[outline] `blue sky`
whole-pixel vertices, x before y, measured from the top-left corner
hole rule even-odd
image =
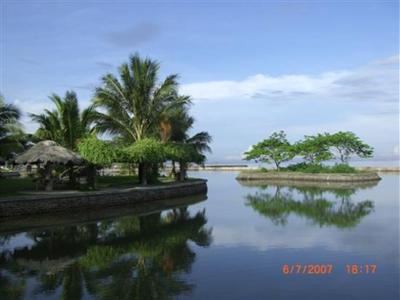
[[[194,131],[207,130],[214,136],[213,151],[208,162],[237,162],[248,147],[276,130],[285,129],[289,139],[294,142],[306,134],[327,131],[352,130],[376,148],[376,160],[396,161],[399,154],[398,92],[399,50],[399,6],[397,1],[284,1],[93,1],[16,1],[2,0],[1,5],[1,70],[0,90],[9,102],[17,104],[23,111],[37,113],[52,106],[47,96],[54,92],[61,94],[70,89],[77,91],[82,107],[89,104],[94,87],[105,72],[112,72],[134,52],[161,61],[161,76],[179,72],[182,93],[191,95],[195,102],[192,111],[197,121]],[[37,127],[25,116],[23,121],[27,131],[34,131]]]

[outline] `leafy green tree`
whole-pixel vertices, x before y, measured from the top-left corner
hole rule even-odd
[[[79,142],[77,146],[78,151],[81,156],[92,164],[100,166],[105,166],[110,165],[118,159],[118,151],[111,142],[100,140],[94,135],[90,135]]]
[[[289,161],[294,157],[294,153],[292,147],[286,138],[284,131],[272,133],[270,137],[262,141],[257,144],[252,146],[250,150],[244,153],[246,160],[252,160],[270,163],[273,162],[278,171],[282,162]]]
[[[178,161],[180,165],[180,169],[179,178],[180,181],[184,181],[186,178],[186,172],[188,163],[203,164],[205,160],[205,156],[198,151],[193,144],[189,143],[182,143],[172,142],[174,143],[169,143],[165,145],[165,149],[166,157],[173,162]]]
[[[119,79],[111,74],[106,74],[102,79],[102,85],[96,89],[95,96],[95,105],[105,111],[103,112],[97,112],[95,129],[99,132],[117,135],[123,138],[126,144],[130,145],[143,139],[150,138],[155,138],[159,136],[160,129],[160,125],[165,115],[174,110],[187,104],[189,100],[187,97],[178,97],[177,92],[178,84],[177,79],[177,75],[169,75],[159,84],[158,80],[159,70],[159,63],[149,59],[143,59],[137,54],[130,57],[129,62],[121,65],[119,69]],[[146,175],[148,161],[140,160],[139,167],[139,175],[141,183],[147,182]],[[132,149],[144,149],[141,144]],[[143,157],[147,157],[146,153]]]
[[[329,145],[337,151],[338,157],[342,163],[347,163],[352,155],[356,155],[360,157],[365,158],[372,157],[373,153],[373,148],[364,142],[357,136],[352,132],[344,132],[340,131],[333,134],[329,134],[326,136],[328,140]]]
[[[96,169],[97,167],[110,165],[121,157],[120,154],[123,152],[118,150],[111,142],[100,140],[94,135],[91,135],[79,141],[77,147],[78,151],[82,157],[88,161],[89,163],[86,171],[87,175],[88,185],[95,189],[96,186]]]
[[[313,164],[317,164],[323,161],[329,160],[329,159],[333,158],[333,154],[331,153],[330,148],[329,138],[327,134],[318,134],[314,136],[305,136],[305,139],[296,143],[293,148],[295,154],[302,156],[307,163]]]
[[[139,177],[141,184],[146,185],[149,179],[154,182],[156,174],[152,174],[152,178],[148,178],[149,173],[151,173],[152,166],[157,165],[163,162],[166,158],[165,147],[163,143],[153,138],[145,138],[135,142],[134,144],[124,149],[125,156],[129,162],[134,162],[139,164],[143,167],[139,169]]]
[[[31,119],[39,124],[39,128],[36,133],[39,138],[52,140],[71,150],[76,150],[76,147],[79,140],[91,132],[91,128],[90,126],[95,114],[93,106],[90,106],[86,109],[80,112],[76,93],[72,91],[67,91],[63,99],[55,93],[48,98],[55,104],[56,109],[52,111],[46,109],[44,114],[31,114]]]

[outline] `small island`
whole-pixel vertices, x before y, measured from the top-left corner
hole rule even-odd
[[[382,178],[375,172],[360,171],[349,165],[349,160],[351,156],[357,156],[363,158],[368,158],[373,156],[373,148],[364,142],[352,132],[344,132],[340,131],[333,134],[327,133],[310,136],[305,136],[304,139],[292,144],[287,140],[285,131],[273,132],[270,137],[254,145],[244,154],[246,160],[254,160],[255,162],[270,163],[275,164],[276,169],[267,169],[262,167],[258,169],[242,171],[236,178],[238,180],[255,180],[259,181],[266,180],[303,181],[328,182],[359,182],[378,181]],[[297,163],[288,164],[285,168],[281,165],[296,159],[302,159]],[[323,162],[336,159],[335,165],[327,165]]]

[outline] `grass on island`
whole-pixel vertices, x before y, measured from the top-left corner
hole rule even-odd
[[[23,178],[4,178],[0,179],[0,197],[5,196],[21,195],[25,192],[34,191],[36,190],[36,185],[33,179],[28,177]],[[128,176],[97,176],[97,190],[105,189],[107,188],[130,187],[139,186],[139,180],[137,176]],[[155,184],[148,184],[148,186],[155,185],[160,185],[175,182],[173,178],[160,176]],[[70,189],[66,183],[65,185],[61,186],[56,186],[54,190],[65,190]],[[82,184],[81,191],[89,191],[84,184],[83,186]]]
[[[290,165],[288,167],[284,167],[280,168],[279,172],[289,172],[312,173],[321,173],[352,174],[359,173],[362,171],[359,171],[353,167],[347,164],[337,164],[333,166],[329,166],[318,164],[313,164],[300,163],[296,164]],[[260,172],[270,172],[271,170],[264,168],[260,168]],[[277,170],[273,170],[273,171],[277,172]]]

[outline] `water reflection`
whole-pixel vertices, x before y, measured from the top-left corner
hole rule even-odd
[[[190,292],[194,286],[182,278],[184,274],[190,272],[196,256],[189,244],[189,240],[202,248],[211,244],[211,229],[206,228],[207,219],[204,210],[193,213],[188,212],[187,205],[164,212],[158,212],[143,216],[128,216],[116,219],[81,225],[58,227],[52,229],[31,231],[25,235],[33,245],[13,248],[2,247],[0,258],[0,299],[13,299],[30,298],[34,295],[38,295],[42,298],[48,296],[57,296],[63,299],[81,299],[87,296],[102,299],[169,299],[179,294]],[[10,241],[10,236],[3,236],[2,245],[6,246]]]
[[[327,226],[334,226],[340,228],[350,228],[356,226],[362,219],[373,211],[374,207],[374,203],[368,200],[354,202],[351,197],[356,193],[358,189],[368,188],[376,184],[363,184],[359,185],[353,184],[319,184],[284,182],[262,182],[257,191],[246,196],[246,205],[251,207],[260,214],[268,218],[276,225],[287,225],[289,216],[292,214],[305,218],[320,227]],[[241,182],[242,185],[249,185],[256,186],[256,183],[251,183]]]

